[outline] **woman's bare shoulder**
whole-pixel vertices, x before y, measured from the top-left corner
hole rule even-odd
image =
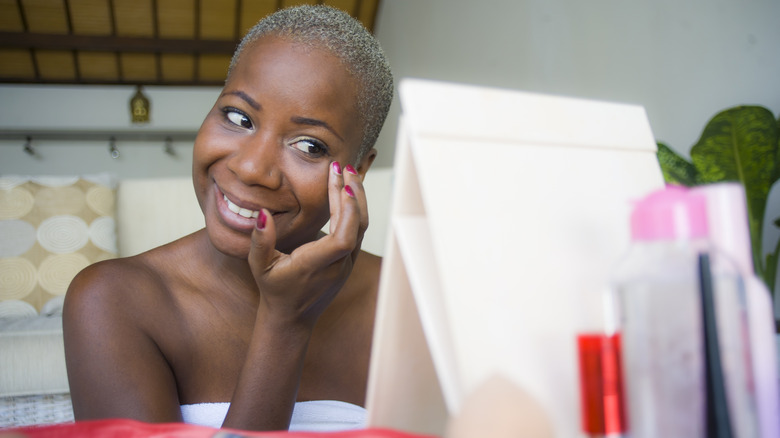
[[[365,310],[372,309],[375,305],[379,287],[379,280],[382,262],[382,258],[362,250],[354,263],[351,274],[339,295],[340,299],[335,302],[336,306],[343,304],[347,306],[353,312],[360,315],[367,315],[372,313]]]
[[[110,321],[117,325],[128,316],[133,315],[133,320],[140,322],[133,314],[139,313],[137,309],[142,308],[150,296],[159,294],[164,290],[164,286],[158,279],[153,266],[144,263],[143,258],[131,257],[106,260],[90,265],[79,273],[72,281],[66,294],[63,313],[65,331],[75,324],[99,324]]]
[[[349,282],[354,287],[370,293],[375,294],[378,289],[379,283],[379,279],[382,263],[381,257],[365,251],[361,251],[355,262]]]
[[[186,250],[187,242],[183,239],[134,256],[106,260],[90,265],[79,273],[72,281],[66,295],[65,310],[76,307],[85,312],[99,310],[104,312],[113,310],[124,313],[134,310],[143,310],[144,307],[157,308],[164,304],[171,291],[176,288],[174,279],[178,268],[176,262],[178,254]]]
[[[140,289],[142,285],[147,287],[156,285],[159,281],[160,268],[154,264],[148,253],[129,257],[104,260],[93,264],[82,270],[74,279],[71,284],[66,296],[99,293],[103,295],[119,295],[130,289]]]
[[[376,255],[368,252],[362,249],[358,258],[356,262],[356,266],[361,268],[370,270],[371,274],[378,278],[382,263],[382,257]]]
[[[63,326],[66,362],[76,419],[104,418],[117,416],[146,419],[150,421],[176,421],[178,414],[175,380],[168,362],[168,355],[161,345],[165,332],[161,327],[163,321],[175,334],[174,301],[171,294],[178,286],[171,280],[171,266],[161,262],[176,255],[177,245],[166,246],[136,256],[106,260],[89,266],[76,276],[66,294],[63,312]]]

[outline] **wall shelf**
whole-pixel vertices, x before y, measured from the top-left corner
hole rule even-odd
[[[74,141],[109,141],[113,140],[117,142],[126,141],[194,141],[198,130],[180,130],[146,129],[134,129],[90,130],[47,129],[43,130],[29,129],[0,129],[0,140],[41,141],[47,140]]]

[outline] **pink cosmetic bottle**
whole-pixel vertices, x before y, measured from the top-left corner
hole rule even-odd
[[[718,365],[717,381],[721,390],[720,405],[729,405],[724,416],[732,437],[755,437],[757,428],[751,394],[751,369],[748,346],[743,282],[734,264],[713,248],[710,241],[706,196],[680,187],[668,187],[650,194],[636,204],[631,217],[632,245],[617,269],[612,286],[616,305],[614,325],[621,338],[621,361],[629,437],[635,438],[678,437],[706,437],[712,433],[712,363]],[[705,331],[705,307],[702,271],[702,255],[708,259],[707,277],[712,279],[712,286],[706,288],[714,299],[714,309],[707,313],[708,318],[713,315],[718,328]],[[715,337],[716,349],[711,342],[713,332]],[[712,350],[717,360],[713,361]]]

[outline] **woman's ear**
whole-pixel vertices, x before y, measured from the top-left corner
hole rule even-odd
[[[366,173],[371,166],[375,159],[377,155],[377,151],[375,148],[371,148],[363,157],[358,164],[356,169],[362,180],[364,179]]]

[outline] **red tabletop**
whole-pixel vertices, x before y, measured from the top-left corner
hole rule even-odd
[[[153,424],[123,419],[83,421],[80,422],[6,429],[0,429],[0,438],[22,437],[35,438],[109,437],[116,438],[237,438],[241,437],[254,438],[411,438],[436,438],[429,435],[420,435],[386,429],[367,429],[337,432],[288,432],[284,431],[270,432],[253,432],[229,429],[219,429],[180,423]]]

